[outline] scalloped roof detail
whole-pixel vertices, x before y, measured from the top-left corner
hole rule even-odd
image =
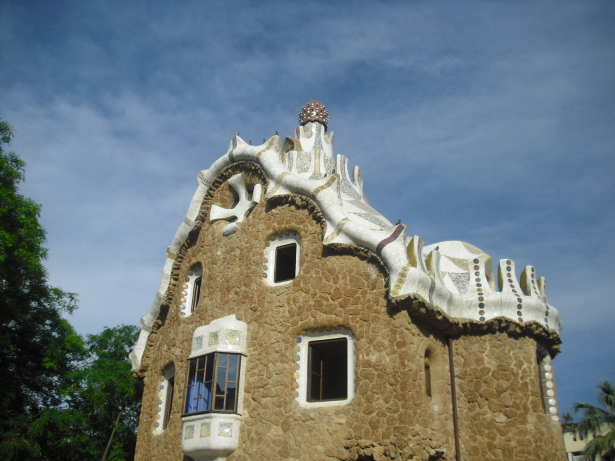
[[[217,175],[230,165],[244,160],[259,163],[269,180],[269,185],[264,194],[266,198],[291,194],[307,196],[318,205],[327,224],[323,244],[347,244],[362,247],[378,255],[388,270],[390,283],[388,295],[392,301],[410,297],[428,303],[452,318],[482,322],[499,317],[505,317],[522,324],[533,320],[560,335],[562,324],[557,310],[549,305],[544,290],[544,278],[537,278],[534,267],[526,266],[521,275],[521,282],[517,279],[514,262],[510,260],[500,260],[498,267],[499,290],[497,289],[490,256],[478,248],[465,242],[455,241],[440,242],[424,247],[420,236],[408,236],[406,224],[394,224],[370,206],[364,192],[360,168],[355,167],[351,178],[348,171],[348,159],[343,155],[334,155],[333,150],[334,133],[324,134],[325,128],[320,122],[307,122],[296,130],[296,138],[286,137],[282,150],[278,134],[258,146],[249,145],[237,135],[232,138],[226,154],[215,161],[211,167],[198,173],[198,187],[191,201],[186,217],[179,227],[167,252],[167,257],[158,291],[149,311],[141,320],[142,330],[137,344],[130,357],[134,369],[138,369],[150,331],[159,313],[162,300],[169,286],[174,259],[195,223],[202,201]]]

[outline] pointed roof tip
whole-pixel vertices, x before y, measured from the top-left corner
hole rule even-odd
[[[328,112],[326,108],[323,104],[316,100],[310,100],[303,106],[299,113],[299,124],[302,126],[310,122],[318,122],[324,125],[326,131],[328,127],[329,121],[329,116]]]

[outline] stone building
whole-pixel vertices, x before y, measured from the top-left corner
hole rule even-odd
[[[421,237],[409,235],[405,224],[393,224],[371,207],[364,194],[358,166],[350,177],[347,157],[333,154],[334,133],[328,132],[328,113],[322,104],[310,100],[301,111],[296,135],[281,142],[277,134],[258,147],[244,142],[238,135],[233,138],[225,155],[199,174],[197,191],[168,251],[162,278],[153,306],[141,320],[142,332],[131,357],[135,374],[146,382],[135,459],[256,461],[284,460],[566,460],[559,418],[551,359],[559,352],[561,323],[557,311],[547,303],[543,279],[528,265],[518,278],[513,260],[499,260],[496,281],[490,256],[468,242],[450,241],[424,246]]]

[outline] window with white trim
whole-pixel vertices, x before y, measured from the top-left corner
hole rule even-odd
[[[202,268],[201,264],[199,263],[193,265],[184,281],[182,288],[180,311],[180,316],[187,317],[191,315],[196,309],[201,296]]]
[[[268,284],[274,286],[288,284],[292,282],[298,275],[300,270],[300,251],[301,247],[299,234],[293,231],[282,232],[272,235],[267,242],[264,253],[263,266],[263,277]]]
[[[156,410],[157,413],[154,425],[154,433],[159,434],[166,430],[171,418],[172,409],[175,386],[175,367],[173,362],[165,367],[160,376],[160,379],[158,387],[158,398]]]
[[[319,330],[307,332],[296,338],[297,346],[296,362],[295,367],[299,372],[297,391],[295,396],[299,404],[304,407],[327,406],[339,406],[344,405],[351,401],[355,393],[355,338],[351,331],[342,327],[337,327],[328,330]]]
[[[187,361],[182,419],[183,423],[181,445],[184,454],[193,459],[226,459],[238,446],[241,426],[247,353],[247,324],[239,320],[232,314],[196,328],[193,333],[191,351]]]

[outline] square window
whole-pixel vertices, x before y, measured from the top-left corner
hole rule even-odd
[[[344,327],[338,326],[324,330],[306,331],[296,338],[297,348],[295,359],[295,368],[298,372],[295,396],[297,402],[302,408],[344,406],[351,402],[355,395],[355,373],[356,363],[355,354],[356,340],[352,331]]]
[[[286,245],[280,246],[276,248],[275,274],[274,278],[274,282],[277,283],[285,281],[292,280],[296,277],[296,263],[297,245],[294,243]]]
[[[345,400],[348,396],[347,381],[348,383],[348,342],[346,338],[337,338],[337,339],[314,341],[309,342],[308,401],[312,402],[332,400]]]

